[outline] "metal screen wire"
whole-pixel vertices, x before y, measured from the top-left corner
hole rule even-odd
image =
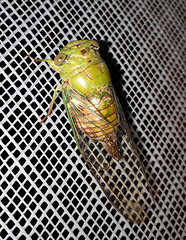
[[[78,239],[114,239],[155,239],[185,239],[185,151],[185,109],[186,37],[186,2],[174,0],[142,1],[113,1],[109,0],[99,1],[37,0],[25,1],[0,1],[1,31],[1,60],[0,155],[0,236],[4,240],[67,239],[71,240]],[[51,70],[45,62],[37,63],[25,56],[28,54],[36,58],[54,58],[62,47],[71,41],[77,39],[95,39],[99,41],[101,55],[107,64],[110,70],[114,87],[122,105],[141,159],[154,200],[156,206],[151,209],[151,215],[149,221],[138,226],[127,221],[111,204],[106,197],[82,158],[78,149],[66,114],[61,95],[59,95],[52,113],[42,125],[38,124],[47,113],[53,92],[56,86],[60,81],[58,74]]]

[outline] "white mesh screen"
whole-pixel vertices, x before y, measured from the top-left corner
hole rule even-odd
[[[172,239],[177,240],[185,237],[185,124],[186,24],[186,2],[173,0],[169,1],[113,1],[109,0],[99,1],[88,0],[84,1],[57,0],[13,1],[0,1],[1,19],[1,44],[2,56],[1,81],[0,166],[0,220],[1,224],[0,234],[1,238],[6,240],[41,239],[67,239],[71,240],[96,239],[112,240],[123,239],[146,239],[151,240]],[[52,113],[45,123],[40,126],[39,122],[46,115],[54,89],[60,80],[57,73],[53,72],[44,62],[37,64],[25,55],[29,54],[37,58],[53,58],[64,45],[73,40],[86,38],[99,40],[101,54],[110,69],[113,83],[122,104],[142,161],[145,167],[156,205],[152,212],[149,222],[138,226],[129,222],[118,213],[107,199],[84,162],[76,145],[64,107],[61,95],[57,100]]]

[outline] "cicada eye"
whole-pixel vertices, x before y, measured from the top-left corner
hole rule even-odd
[[[55,57],[54,62],[55,65],[60,66],[62,64],[66,57],[66,54],[64,53],[60,53]]]

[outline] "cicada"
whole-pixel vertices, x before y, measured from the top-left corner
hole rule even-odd
[[[143,173],[143,169],[140,163],[137,151],[133,143],[131,135],[122,109],[112,85],[109,71],[99,52],[99,45],[97,41],[93,40],[79,40],[68,43],[53,60],[49,59],[33,59],[36,61],[46,61],[54,70],[58,72],[61,78],[61,84],[57,86],[54,92],[48,113],[43,119],[41,123],[49,116],[52,110],[58,91],[61,92],[65,107],[72,129],[74,136],[80,151],[87,164],[107,197],[115,208],[126,218],[133,222],[138,224],[147,218],[147,210],[149,209],[151,200],[147,182]]]

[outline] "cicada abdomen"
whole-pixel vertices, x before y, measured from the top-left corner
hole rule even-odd
[[[91,40],[80,40],[71,42],[64,47],[55,58],[54,61],[50,59],[39,59],[35,61],[45,61],[59,73],[62,80],[61,85],[57,86],[52,99],[48,114],[42,121],[42,123],[51,112],[56,96],[57,91],[61,91],[66,109],[72,128],[75,139],[82,154],[90,169],[106,195],[115,208],[125,217],[135,223],[140,223],[147,218],[147,211],[150,207],[151,197],[148,190],[148,185],[143,174],[142,168],[136,151],[122,110],[112,86],[109,71],[106,65],[98,52],[99,48],[97,41]]]
[[[104,145],[106,149],[111,155],[111,156],[117,160],[119,160],[120,157],[118,149],[117,142],[116,130],[118,127],[118,119],[114,103],[114,99],[112,97],[110,90],[100,93],[99,96],[93,96],[88,99],[78,94],[74,90],[70,89],[66,94],[72,101],[67,102],[67,106],[70,116],[73,116],[73,124],[76,124],[76,127],[89,138],[96,140],[100,142]],[[66,92],[66,90],[63,91]]]

